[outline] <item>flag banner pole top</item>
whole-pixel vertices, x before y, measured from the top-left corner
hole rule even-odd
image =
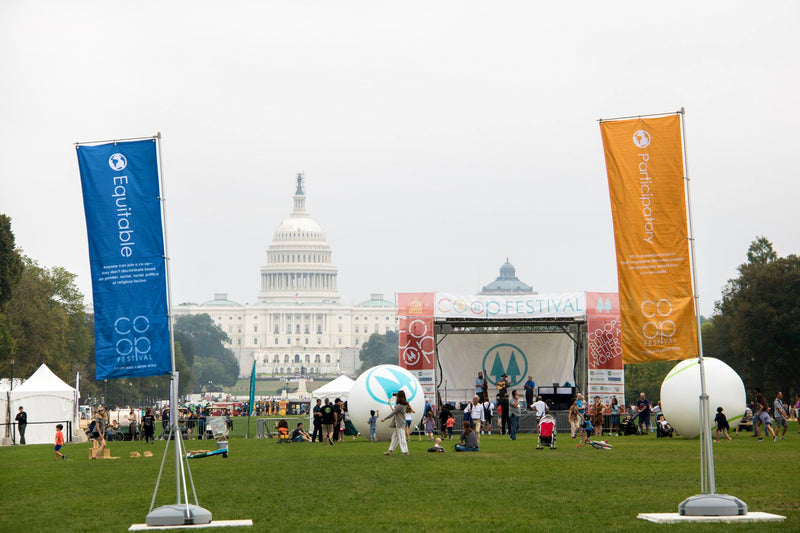
[[[645,114],[638,115],[626,116],[607,118],[599,118],[598,121],[599,123],[621,120],[635,119],[640,118],[657,117],[675,115],[680,115],[684,113],[683,106],[680,110],[672,112]]]
[[[116,144],[120,142],[126,142],[148,140],[153,140],[154,142],[161,137],[160,131],[155,135],[146,136],[140,137],[136,137],[115,139],[101,140],[95,141],[75,142],[74,145],[78,148],[81,146],[91,146],[111,143]]]

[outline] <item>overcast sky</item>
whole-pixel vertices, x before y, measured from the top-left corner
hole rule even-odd
[[[614,239],[598,118],[674,111],[685,105],[701,308],[708,315],[757,234],[770,238],[780,256],[800,252],[800,159],[797,155],[800,70],[800,4],[793,2],[562,2],[202,1],[76,2],[34,1],[0,3],[0,211],[10,215],[18,247],[45,266],[61,266],[78,275],[78,287],[91,299],[87,237],[74,142],[161,134],[173,302],[204,302],[220,291],[242,303],[255,303],[260,286],[259,271],[277,225],[291,212],[295,173],[305,171],[308,211],[327,233],[344,303],[358,303],[374,293],[439,290],[472,294],[494,279],[507,256],[521,279],[540,292],[617,291]]]

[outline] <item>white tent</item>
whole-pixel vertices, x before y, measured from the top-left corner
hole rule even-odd
[[[312,392],[313,399],[320,399],[329,398],[333,402],[336,398],[340,398],[344,401],[347,401],[350,392],[355,382],[355,381],[346,376],[342,375],[330,382]]]
[[[61,423],[64,427],[64,434],[68,438],[68,423],[73,422],[75,405],[75,389],[63,381],[50,370],[46,365],[42,364],[33,375],[22,384],[10,392],[11,413],[12,419],[18,411],[19,406],[23,406],[28,416],[28,424],[26,432],[26,444],[53,443],[56,424]],[[16,441],[19,442],[19,434]]]
[[[8,378],[2,378],[0,381],[0,439],[4,439],[6,435],[7,424],[9,420],[9,399],[10,389],[21,386],[22,380],[14,377],[13,383],[13,387],[11,387],[11,380]],[[10,420],[13,422],[15,415],[11,414]],[[10,436],[8,442],[10,445]]]

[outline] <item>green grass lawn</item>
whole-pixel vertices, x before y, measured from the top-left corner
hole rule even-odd
[[[278,530],[377,531],[649,531],[660,528],[671,531],[752,531],[800,531],[800,438],[793,423],[786,441],[757,443],[748,433],[715,445],[717,492],[735,495],[747,503],[750,510],[784,514],[788,520],[775,524],[657,526],[636,519],[638,512],[676,512],[680,501],[699,492],[699,442],[680,439],[658,440],[651,436],[610,438],[614,450],[576,449],[574,440],[560,435],[558,450],[535,450],[536,435],[523,435],[515,442],[498,435],[481,437],[481,453],[452,453],[452,443],[446,443],[448,454],[426,454],[430,443],[415,436],[410,443],[411,456],[383,456],[387,443],[369,443],[364,437],[330,446],[318,444],[279,444],[273,439],[231,439],[229,459],[218,456],[190,461],[200,503],[218,520],[251,518],[256,526],[250,531]],[[88,460],[89,444],[66,444],[67,461],[54,461],[50,444],[0,448],[0,484],[4,494],[0,507],[1,531],[124,531],[133,523],[145,522],[165,442],[147,446],[141,443],[115,442],[108,445],[117,460]],[[156,505],[175,503],[174,464],[168,457],[166,473]],[[130,459],[130,451],[153,450],[154,458]],[[188,449],[210,448],[208,441],[189,441]]]

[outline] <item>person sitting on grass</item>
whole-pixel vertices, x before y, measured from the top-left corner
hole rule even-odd
[[[442,453],[446,451],[441,445],[441,443],[442,439],[437,437],[434,442],[434,446],[430,447],[427,451],[433,453]]]
[[[303,422],[298,422],[296,429],[292,431],[291,438],[291,442],[311,442],[311,438],[309,434],[303,429]]]
[[[463,431],[461,437],[460,443],[455,446],[455,452],[479,452],[479,445],[476,432],[471,427],[469,422],[463,422]]]

